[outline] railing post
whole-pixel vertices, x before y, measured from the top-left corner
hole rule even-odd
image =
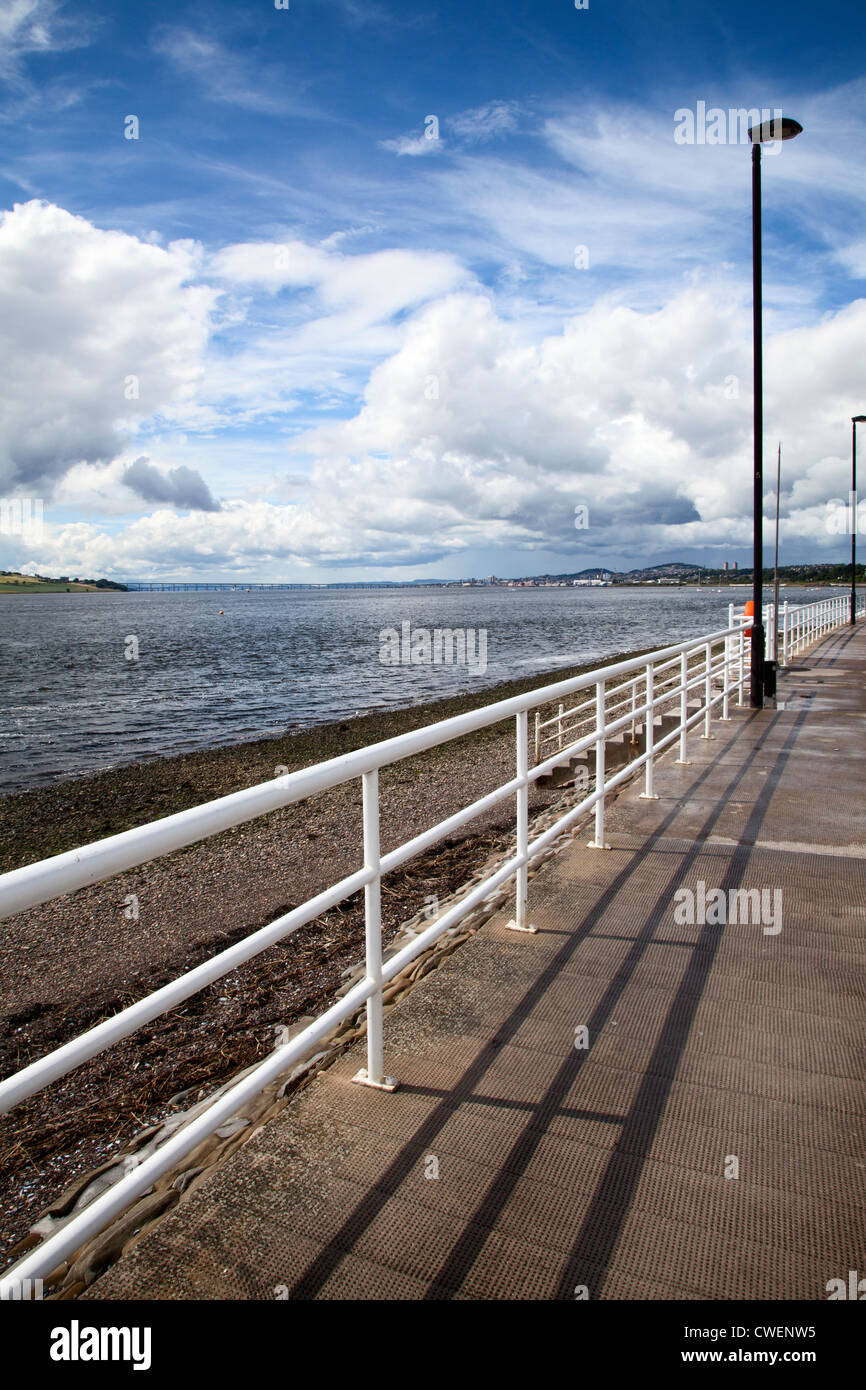
[[[643,792],[639,794],[641,799],[659,800],[654,791],[654,668],[651,661],[646,665],[645,680],[646,684],[645,747],[646,758],[645,767],[645,786]]]
[[[610,849],[604,839],[605,828],[604,824],[605,814],[605,741],[606,723],[605,700],[605,681],[596,682],[596,782],[595,789],[597,796],[595,804],[595,838],[587,844],[589,848]]]
[[[538,764],[540,760],[540,712],[536,710],[534,718],[534,765]]]
[[[711,665],[712,665],[711,644],[707,643],[705,649],[705,714],[703,739],[709,740],[713,737],[710,732],[711,714],[712,686]]]
[[[723,686],[723,696],[721,721],[729,722],[729,683],[730,667],[732,663],[732,640],[730,634],[726,634],[724,641]]]
[[[768,660],[777,661],[777,616],[775,603],[769,604],[769,609],[772,616],[767,631]]]
[[[782,666],[786,667],[788,663],[788,602],[786,599],[783,606],[782,615]]]
[[[559,703],[558,710],[558,751],[561,751],[563,744],[563,719],[564,707],[563,703]]]
[[[738,706],[742,707],[744,700],[744,628],[741,624],[738,636]]]
[[[516,772],[519,783],[516,794],[516,847],[518,856],[526,856],[528,851],[528,713],[522,710],[516,716]],[[507,925],[509,929],[523,932],[536,933],[537,927],[527,923],[528,873],[528,863],[524,861],[517,870],[516,879],[515,916]],[[560,705],[560,714],[564,706]]]
[[[375,870],[375,878],[364,888],[365,912],[366,971],[368,980],[374,983],[376,989],[366,1002],[367,1036],[367,1065],[353,1077],[353,1081],[381,1090],[394,1091],[399,1083],[393,1078],[385,1076],[383,1058],[382,940],[378,769],[362,774],[364,861],[365,868]]]
[[[681,655],[680,666],[681,687],[680,696],[680,754],[677,762],[682,765],[690,765],[687,756],[687,708],[688,654],[684,651]]]

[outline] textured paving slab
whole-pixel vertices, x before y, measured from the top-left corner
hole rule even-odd
[[[588,850],[585,830],[531,882],[536,937],[517,937],[497,917],[388,1014],[385,1039],[387,1067],[402,1083],[392,1096],[351,1084],[362,1057],[347,1054],[199,1186],[88,1291],[89,1298],[570,1299],[584,1286],[593,1299],[812,1299],[825,1297],[827,1281],[865,1267],[866,1025],[866,629],[833,635],[780,678],[780,708],[713,723],[713,740],[690,738],[688,767],[666,755],[656,769],[657,802],[640,801],[637,784],[624,790],[607,814],[608,852]],[[757,889],[771,915],[738,923],[682,920],[682,889],[700,894]]]

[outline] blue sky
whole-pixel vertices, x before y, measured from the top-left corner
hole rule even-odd
[[[728,120],[725,144],[677,144],[676,111],[781,109],[803,121],[804,135],[764,158],[768,459],[783,438],[783,558],[843,558],[844,540],[827,531],[827,504],[847,491],[848,416],[865,408],[863,329],[866,10],[852,2],[702,5],[609,0],[410,5],[337,0],[182,5],[5,0],[0,10],[0,296],[4,358],[16,361],[5,387],[0,486],[3,496],[45,499],[41,534],[0,534],[0,565],[117,575],[328,579],[522,573],[674,559],[749,559],[751,449],[749,151]],[[588,528],[574,528],[575,505],[588,506]]]

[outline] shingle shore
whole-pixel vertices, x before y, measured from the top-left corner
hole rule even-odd
[[[0,947],[0,1070],[7,1075],[320,891],[361,862],[360,785],[355,781],[5,922]],[[191,1087],[215,1084],[272,1050],[276,1028],[325,1007],[345,972],[363,954],[363,912],[360,895],[234,972],[0,1120],[0,1253],[25,1233],[31,1220],[68,1183],[109,1156],[136,1131],[164,1116],[170,1097]],[[293,770],[590,668],[574,667],[439,702],[371,715],[276,738],[122,767],[0,801],[4,829],[0,865],[4,871],[271,778],[278,766]],[[386,769],[380,775],[383,853],[513,776],[514,732],[510,721]],[[386,940],[431,897],[455,892],[506,841],[513,827],[513,805],[507,801],[384,882],[383,907]],[[558,794],[534,788],[530,809],[541,810]]]

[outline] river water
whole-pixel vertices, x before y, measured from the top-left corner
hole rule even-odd
[[[726,626],[729,600],[741,611],[748,589],[657,588],[380,590],[54,594],[0,597],[0,792],[18,791],[154,756],[234,743],[388,707],[401,707],[548,671],[573,664],[602,661],[622,652],[671,643]],[[410,630],[461,629],[475,634],[474,659],[470,664],[384,664],[382,631],[391,628],[402,638],[404,622]],[[790,590],[791,602],[808,603],[829,590]],[[423,635],[414,649],[424,655]]]

